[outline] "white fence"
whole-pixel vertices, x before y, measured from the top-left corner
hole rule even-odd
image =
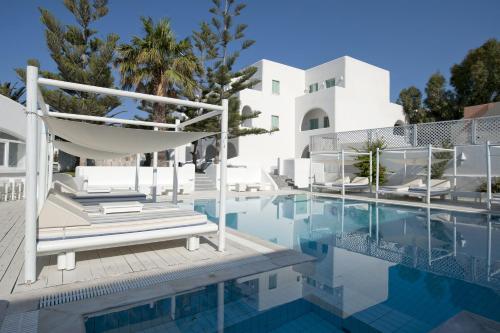
[[[327,151],[337,151],[343,148],[347,149],[352,148],[361,148],[368,142],[372,142],[376,140],[382,140],[386,146],[390,148],[405,147],[417,147],[426,146],[430,144],[434,146],[439,147],[446,145],[470,145],[483,144],[487,141],[494,143],[500,143],[500,116],[427,123],[361,130],[341,132],[312,136],[310,144],[310,152]]]

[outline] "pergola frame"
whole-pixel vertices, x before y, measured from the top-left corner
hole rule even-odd
[[[487,187],[487,207],[489,210],[491,209],[492,201],[494,201],[493,197],[492,188],[492,181],[491,160],[491,155],[492,157],[491,149],[494,148],[500,148],[500,144],[491,144],[488,140],[486,143],[486,165]]]
[[[345,184],[344,180],[345,176],[345,163],[344,163],[346,155],[353,156],[369,156],[369,184],[370,194],[372,191],[372,151],[367,152],[347,151],[343,149],[339,151],[325,151],[311,152],[309,160],[310,162],[310,172],[309,177],[310,191],[312,195],[313,189],[313,180],[312,169],[313,157],[318,155],[329,156],[337,156],[337,159],[341,159],[341,178],[342,180],[341,193],[343,197],[345,194]]]
[[[406,154],[407,151],[420,151],[424,152],[427,151],[427,189],[425,197],[426,204],[430,204],[431,192],[431,185],[430,187],[431,179],[432,155],[433,151],[444,151],[453,152],[453,185],[455,190],[456,185],[457,161],[457,155],[456,146],[452,149],[446,148],[434,147],[430,144],[426,147],[410,147],[394,148],[376,149],[376,192],[375,190],[376,199],[378,199],[379,193],[389,193],[389,191],[380,191],[379,187],[380,171],[380,153],[396,153],[403,154],[404,158],[404,172],[406,178],[406,165],[407,161]],[[417,196],[421,197],[422,195],[415,193],[402,192],[390,191],[390,193],[398,194],[411,195]]]
[[[191,124],[213,117],[221,115],[220,174],[218,241],[218,251],[225,251],[225,235],[227,164],[228,112],[228,99],[222,99],[222,105],[217,105],[133,92],[43,78],[38,76],[38,68],[33,66],[27,66],[26,79],[26,175],[25,229],[24,280],[26,284],[36,281],[37,235],[37,222],[38,216],[47,194],[52,175],[52,165],[47,163],[53,160],[53,153],[52,144],[54,136],[48,132],[44,123],[39,117],[38,107],[43,116],[118,124],[124,124],[149,127],[155,130],[162,128],[168,128],[178,131]],[[182,122],[177,121],[172,124],[73,114],[54,112],[50,111],[43,98],[39,85],[48,86],[67,90],[71,90],[144,100],[152,102],[197,108],[212,111],[195,118]],[[177,182],[174,181],[173,198],[175,202],[177,194]],[[154,169],[153,182],[157,183],[157,173]],[[154,166],[155,170],[157,166],[157,153],[155,153]],[[174,178],[177,172],[177,163],[175,160],[174,171]],[[157,193],[153,193],[154,199]]]

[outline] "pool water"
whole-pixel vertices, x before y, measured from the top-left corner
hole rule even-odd
[[[228,199],[227,225],[232,228],[310,255],[316,258],[314,262],[296,265],[220,283],[121,311],[89,317],[86,322],[87,332],[163,332],[167,331],[200,332],[426,332],[438,327],[454,316],[467,312],[488,320],[500,322],[500,218],[494,216],[417,208],[317,197],[311,200],[305,195],[258,197]],[[212,221],[217,221],[217,207],[214,200],[197,200],[191,204],[196,210],[206,213]]]

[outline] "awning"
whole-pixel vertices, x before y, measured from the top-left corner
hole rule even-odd
[[[77,145],[73,143],[59,140],[54,140],[54,147],[69,154],[74,156],[90,158],[90,159],[103,160],[119,158],[130,155],[131,154],[116,153],[101,151],[92,149]]]
[[[161,151],[188,144],[199,139],[216,134],[212,132],[190,132],[158,131],[101,125],[60,119],[54,117],[46,116],[42,118],[47,125],[51,133],[79,146],[106,153],[112,153],[126,155],[138,153],[144,153]]]

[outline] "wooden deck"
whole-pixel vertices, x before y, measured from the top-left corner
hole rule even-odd
[[[24,201],[0,202],[0,299],[12,300],[21,295],[33,295],[34,299],[49,294],[80,288],[95,284],[134,278],[203,268],[214,269],[213,266],[228,265],[244,267],[245,264],[267,261],[268,266],[273,260],[274,267],[283,266],[288,262],[292,264],[309,260],[308,256],[244,235],[229,231],[226,252],[217,252],[217,236],[201,238],[200,250],[188,251],[185,247],[185,240],[178,240],[108,249],[80,252],[76,254],[77,264],[75,269],[70,271],[57,271],[56,255],[37,257],[37,281],[30,285],[23,284],[23,275]],[[283,265],[275,263],[279,252]]]

